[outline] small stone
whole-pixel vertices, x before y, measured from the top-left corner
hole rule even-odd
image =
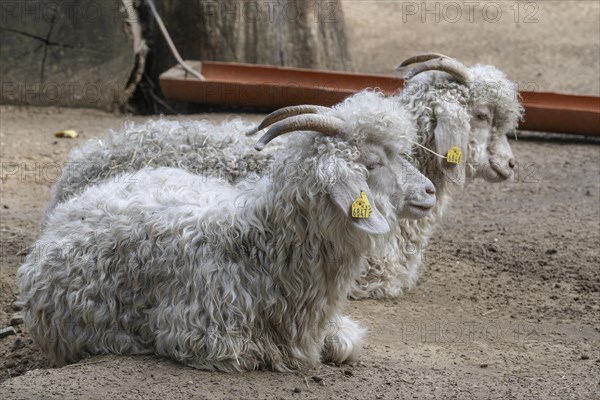
[[[11,326],[15,326],[19,325],[23,323],[23,318],[20,314],[16,314],[11,318],[10,323]]]
[[[312,376],[311,378],[314,382],[318,383],[324,380],[323,379],[323,378],[319,376]]]
[[[193,381],[187,381],[187,384],[191,384],[189,385],[193,384]]]
[[[590,358],[589,355],[585,354],[582,354],[580,358],[583,360],[588,360]]]
[[[293,393],[301,393],[302,391],[303,390],[299,388],[297,387],[293,389]]]
[[[11,347],[10,349],[12,353],[13,352],[24,347],[25,347],[25,343],[21,338],[17,338]]]
[[[16,333],[15,329],[11,326],[12,327],[8,327],[0,329],[0,339],[11,335],[16,335]]]

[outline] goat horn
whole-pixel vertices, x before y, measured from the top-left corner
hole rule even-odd
[[[257,151],[261,151],[265,146],[269,142],[277,137],[289,132],[298,131],[315,131],[328,136],[337,136],[343,133],[344,121],[336,117],[321,115],[314,115],[298,115],[287,118],[274,124],[258,141],[254,147]]]
[[[325,110],[329,110],[329,108],[315,105],[299,105],[295,106],[291,106],[282,108],[275,111],[270,114],[261,122],[259,126],[245,133],[246,136],[251,136],[270,125],[289,117],[304,114],[316,114]]]
[[[409,65],[426,61],[439,58],[446,59],[451,59],[447,56],[439,53],[426,53],[413,56],[405,60],[397,66],[395,70],[400,70]]]
[[[434,70],[442,71],[450,74],[462,84],[467,84],[472,80],[471,75],[467,68],[461,63],[451,58],[437,58],[439,59],[434,59],[421,63],[411,70],[405,75],[405,79],[410,79],[423,72]]]

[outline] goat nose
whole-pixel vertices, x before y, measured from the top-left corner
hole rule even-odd
[[[515,167],[516,163],[515,159],[514,158],[510,158],[508,161],[508,165],[512,170]]]
[[[436,191],[436,190],[433,184],[430,183],[426,186],[425,191],[426,193],[430,195],[435,195]]]

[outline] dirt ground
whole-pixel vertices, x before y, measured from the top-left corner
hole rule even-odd
[[[516,179],[499,185],[473,181],[456,200],[427,253],[426,270],[418,288],[397,300],[348,302],[348,312],[369,327],[369,343],[356,365],[326,366],[290,374],[259,372],[235,375],[198,371],[152,357],[95,357],[57,370],[34,345],[25,325],[13,320],[17,334],[0,339],[0,399],[150,398],[267,399],[583,399],[600,398],[600,140],[520,132],[519,141],[510,141],[518,163]],[[449,53],[468,63],[494,63],[522,84],[534,82],[541,90],[600,95],[600,5],[596,2],[536,2],[537,11],[533,18],[525,3],[516,3],[521,12],[518,25],[514,21],[513,2],[498,3],[505,14],[496,24],[481,19],[481,5],[475,9],[473,24],[465,16],[457,22],[421,20],[422,15],[406,15],[409,2],[344,2],[352,55],[358,71],[386,72],[404,56],[427,50]],[[56,175],[71,148],[85,140],[119,128],[124,121],[143,119],[89,110],[0,106],[1,188],[0,330],[19,315],[11,305],[18,295],[15,275],[25,248],[33,243],[39,231],[38,222]],[[54,139],[54,131],[71,128],[80,131],[79,139]],[[228,114],[204,114],[177,118],[206,118],[217,121],[227,118]],[[539,22],[524,23],[525,15]],[[258,122],[259,114],[245,116]]]

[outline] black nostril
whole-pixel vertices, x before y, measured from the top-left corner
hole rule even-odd
[[[510,158],[508,162],[509,167],[512,169],[515,167],[516,163],[515,159],[514,158]]]
[[[427,194],[432,195],[434,195],[436,192],[436,190],[434,186],[432,185],[428,185],[425,190]]]

